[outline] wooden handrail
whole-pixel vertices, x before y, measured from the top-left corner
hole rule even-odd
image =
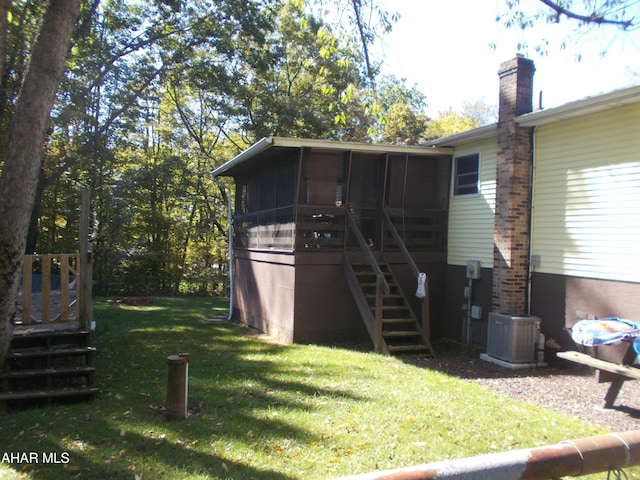
[[[382,212],[383,221],[385,225],[390,232],[405,261],[409,267],[416,281],[421,273],[402,239],[397,231],[386,210],[383,207]],[[424,338],[428,345],[430,342],[430,318],[429,303],[428,278],[424,286],[426,295],[421,300],[421,322]]]
[[[413,275],[416,280],[420,273],[419,269],[415,263],[404,242],[397,231],[386,210],[387,209],[382,209],[382,215],[384,223],[387,228],[391,234],[405,261],[409,267]]]
[[[344,209],[346,219],[348,228],[351,230],[357,240],[361,250],[376,276],[376,278],[382,278],[383,284],[383,289],[385,294],[389,294],[390,290],[389,286],[370,248],[361,233],[351,213],[348,209]]]
[[[375,313],[375,333],[374,346],[376,353],[388,353],[384,347],[382,317],[383,319],[383,293],[384,285],[386,285],[386,281],[383,275],[376,276],[376,290]]]

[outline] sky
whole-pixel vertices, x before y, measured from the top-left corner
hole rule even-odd
[[[398,12],[402,18],[394,24],[393,32],[384,36],[383,43],[375,49],[376,59],[384,61],[382,72],[406,79],[409,87],[415,86],[426,95],[427,113],[432,118],[449,107],[459,109],[463,102],[482,100],[491,105],[498,104],[498,70],[500,64],[521,53],[534,61],[536,69],[534,80],[534,108],[538,108],[541,91],[543,108],[550,108],[587,97],[640,83],[640,29],[625,34],[611,26],[596,27],[585,35],[572,34],[576,24],[570,21],[549,25],[541,21],[533,30],[507,29],[496,21],[496,14],[506,11],[505,0],[382,0],[383,7],[389,12]],[[533,49],[544,39],[549,40],[548,55],[542,56]],[[522,0],[522,4],[543,5],[536,0]],[[528,50],[518,51],[518,43],[527,43]],[[568,46],[564,49],[559,48],[563,40]],[[582,56],[581,62],[576,60],[578,54]],[[640,6],[636,7],[640,17]]]

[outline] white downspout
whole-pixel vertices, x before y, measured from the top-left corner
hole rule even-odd
[[[227,193],[228,221],[228,241],[229,263],[229,306],[228,321],[231,321],[233,316],[234,296],[234,262],[233,239],[233,215],[231,201],[231,194],[230,189],[226,189]]]
[[[531,179],[530,198],[529,213],[530,217],[529,238],[529,251],[528,255],[529,259],[529,263],[527,285],[527,298],[526,313],[531,314],[531,300],[532,278],[532,274],[535,267],[532,265],[533,251],[533,244],[534,222],[533,223],[534,207],[535,181],[536,157],[537,127],[533,127],[532,138],[532,158]]]
[[[231,190],[223,184],[218,178],[214,177],[214,180],[220,189],[226,192],[227,202],[228,228],[229,273],[229,311],[227,320],[231,321],[233,316],[234,294],[234,261],[233,254],[234,256],[233,245],[233,215],[231,201]]]

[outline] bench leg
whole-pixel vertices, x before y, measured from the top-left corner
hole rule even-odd
[[[625,380],[621,378],[611,380],[611,384],[605,397],[604,409],[612,408]]]

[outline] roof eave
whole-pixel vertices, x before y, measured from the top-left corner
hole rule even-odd
[[[452,155],[452,150],[448,148],[442,148],[407,145],[395,145],[375,144],[312,139],[305,139],[282,137],[265,137],[258,141],[226,163],[215,169],[211,173],[213,178],[224,175],[237,166],[254,157],[269,148],[275,147],[308,148],[347,151],[355,151],[369,153],[403,153],[425,155]]]
[[[239,154],[229,161],[225,163],[211,172],[211,176],[214,178],[222,175],[235,166],[265,150],[273,143],[273,137],[264,137]]]
[[[603,111],[637,103],[640,103],[640,84],[632,87],[616,90],[611,92],[590,97],[545,110],[541,110],[521,115],[516,118],[516,122],[523,127],[535,127],[543,125]]]
[[[447,147],[455,147],[466,144],[491,138],[496,137],[498,128],[496,123],[494,123],[471,130],[452,135],[427,142],[424,146],[431,147],[438,147],[442,148]]]

